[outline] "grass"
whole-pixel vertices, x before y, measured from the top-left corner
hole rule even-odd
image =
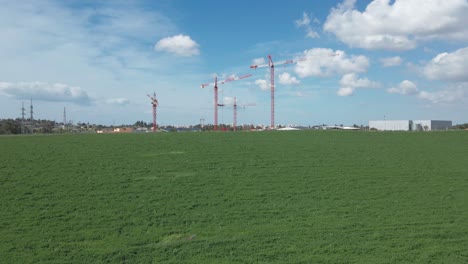
[[[15,136],[0,137],[0,263],[90,263],[401,263],[468,263],[468,132],[384,133],[336,131],[292,131],[288,132],[217,133],[173,133],[93,135]]]

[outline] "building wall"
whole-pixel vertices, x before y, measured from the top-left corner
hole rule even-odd
[[[447,130],[451,128],[452,126],[452,121],[438,120],[414,120],[413,123],[413,130],[418,131],[422,131],[426,130],[425,127],[428,131],[435,130]]]
[[[414,131],[420,131],[431,130],[432,124],[431,120],[413,120],[412,129]]]
[[[387,131],[407,131],[411,130],[411,121],[409,120],[376,120],[374,121],[369,121],[369,127],[370,129],[374,128],[378,130]]]
[[[432,120],[431,123],[431,130],[447,130],[451,128],[452,126],[452,121],[438,120]]]
[[[369,127],[370,129],[374,128],[378,130],[385,131],[423,131],[428,130],[426,131],[437,130],[449,130],[452,126],[452,121],[436,120],[378,120],[376,121],[369,121]]]

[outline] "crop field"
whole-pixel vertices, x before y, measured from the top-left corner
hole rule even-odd
[[[103,134],[35,136],[0,136],[0,263],[354,263],[468,263],[468,135],[467,131],[431,132],[277,131],[278,132]]]

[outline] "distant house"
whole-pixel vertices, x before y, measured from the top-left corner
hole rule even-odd
[[[96,132],[101,134],[102,133],[133,133],[134,131],[135,130],[131,127],[118,127],[120,128],[107,129],[97,130]]]
[[[131,127],[122,127],[118,128],[114,128],[113,130],[113,133],[133,133],[134,131],[135,130]]]
[[[136,128],[134,132],[138,132],[143,133],[150,132],[150,130],[148,128],[144,127],[139,127],[137,128]]]

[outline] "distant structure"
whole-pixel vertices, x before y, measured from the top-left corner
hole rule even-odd
[[[375,121],[369,121],[369,129],[374,129],[382,131],[425,131],[444,130],[449,130],[452,126],[452,121],[438,120],[377,120]]]
[[[22,116],[21,123],[21,134],[24,134],[25,132],[25,127],[23,126],[25,126],[24,122],[25,124],[25,110],[26,110],[24,106],[24,102],[22,102],[21,115]]]
[[[116,127],[118,128],[108,129],[98,130],[95,132],[99,134],[116,133],[131,133],[135,132],[135,129],[131,127]]]
[[[30,119],[31,121],[34,120],[33,115],[33,108],[32,97],[30,100]]]
[[[156,132],[157,128],[156,118],[157,116],[157,112],[158,100],[156,98],[156,94],[154,91],[153,96],[152,96],[148,94],[147,95],[151,100],[152,108],[153,120],[153,124],[152,131],[155,132]]]
[[[218,82],[218,78],[219,77],[215,76],[214,81],[214,83],[207,83],[201,84],[201,88],[203,88],[209,86],[213,86],[214,88],[214,130],[217,131],[218,129],[218,106],[223,106],[218,103],[218,84],[225,84],[225,83],[234,81],[250,77],[253,75],[249,74],[248,75],[244,75],[239,77],[230,77],[224,80]]]
[[[66,107],[64,107],[63,116],[63,129],[67,128],[66,127],[67,118],[66,117]]]
[[[288,60],[275,63],[273,63],[272,56],[268,54],[268,63],[261,64],[255,65],[251,65],[250,68],[253,69],[262,68],[266,67],[270,68],[270,117],[271,121],[270,124],[270,128],[273,129],[275,128],[275,70],[274,72],[275,65],[279,66],[280,65],[294,64],[298,62],[307,60],[310,58],[308,57],[304,58],[300,58],[296,60]],[[336,56],[340,54],[329,54],[328,57],[332,56]]]
[[[237,110],[238,108],[237,101],[236,97],[234,97],[233,110],[234,114],[233,119],[233,130],[236,131],[237,129]],[[240,105],[240,107],[244,108],[248,106],[255,106],[257,105],[253,103],[249,103],[249,104]]]
[[[430,130],[428,131],[437,130],[447,130],[451,128],[452,126],[452,121],[434,120],[413,120],[412,123],[412,130],[415,131],[423,131]]]

